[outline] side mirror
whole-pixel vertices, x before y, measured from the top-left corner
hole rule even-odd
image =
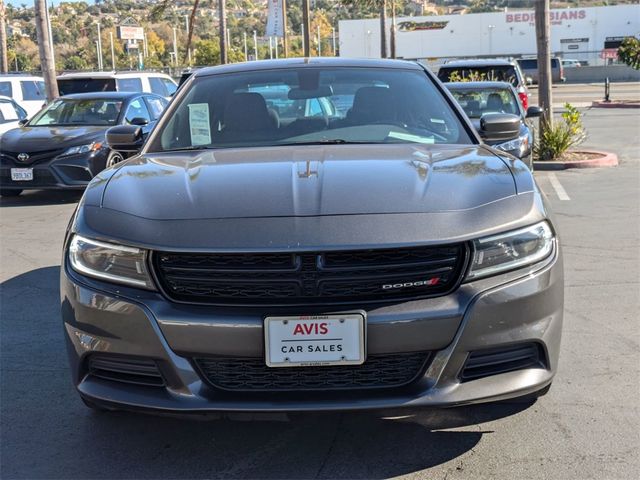
[[[112,127],[106,131],[106,139],[107,143],[111,149],[120,152],[139,152],[144,143],[143,133],[140,126],[132,125],[121,125],[119,126]]]
[[[517,137],[520,130],[521,122],[521,117],[512,114],[494,113],[483,114],[480,120],[480,134],[483,139],[488,142],[503,141],[509,140]]]
[[[129,124],[139,126],[145,126],[149,124],[149,120],[145,118],[141,117],[136,117],[129,121]]]
[[[543,111],[541,107],[537,106],[531,106],[527,109],[526,113],[526,117],[529,118],[541,117]]]

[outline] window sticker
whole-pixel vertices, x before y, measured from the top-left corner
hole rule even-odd
[[[198,104],[189,104],[189,120],[191,140],[192,146],[209,145],[212,143],[211,136],[209,108],[208,103],[202,103]]]

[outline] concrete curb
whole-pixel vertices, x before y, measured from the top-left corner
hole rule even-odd
[[[604,101],[594,101],[591,106],[595,108],[640,108],[640,102],[630,103],[619,102],[613,101],[608,102]]]
[[[533,161],[534,171],[546,171],[563,170],[571,168],[590,168],[611,167],[619,165],[617,154],[613,153],[590,150],[575,150],[579,152],[598,154],[602,155],[601,157],[593,159],[570,161],[563,162],[561,161]]]

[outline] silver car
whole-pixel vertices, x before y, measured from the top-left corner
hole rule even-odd
[[[181,89],[144,145],[137,125],[113,127],[106,136],[111,149],[139,154],[101,173],[90,183],[68,227],[61,272],[62,315],[74,384],[86,404],[97,409],[136,409],[166,412],[347,410],[396,407],[451,406],[516,398],[530,400],[547,392],[558,364],[563,312],[563,270],[558,234],[544,198],[524,162],[486,146],[451,95],[429,71],[415,63],[388,60],[292,59],[221,66],[197,70]],[[483,139],[498,139],[518,126],[498,112],[485,118]]]

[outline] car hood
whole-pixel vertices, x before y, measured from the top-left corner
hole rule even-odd
[[[348,145],[256,148],[146,154],[126,162],[111,176],[102,196],[102,207],[140,217],[155,220],[290,217],[400,213],[427,213],[469,209],[515,195],[516,191],[514,179],[506,163],[495,154],[481,146],[427,146],[403,144],[399,145]]]
[[[43,151],[56,150],[73,146],[98,140],[103,140],[108,127],[88,126],[54,127],[30,127],[26,126],[6,132],[2,136],[0,142],[0,150],[10,152],[22,152],[35,153]]]

